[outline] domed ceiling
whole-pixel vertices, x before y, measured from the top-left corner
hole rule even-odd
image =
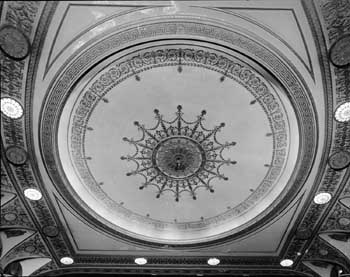
[[[349,193],[350,135],[349,129],[350,111],[349,76],[350,7],[348,1],[264,1],[166,1],[4,2],[1,7],[0,38],[1,60],[2,183],[1,194],[1,264],[7,274],[54,276],[73,273],[144,274],[259,276],[330,276],[349,273],[350,264],[349,239],[350,228]]]

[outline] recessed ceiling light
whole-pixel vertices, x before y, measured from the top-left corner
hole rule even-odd
[[[5,97],[3,98],[1,98],[1,112],[6,116],[13,119],[17,119],[21,117],[23,114],[23,109],[21,105],[15,100],[11,98]]]
[[[25,189],[24,192],[25,197],[29,198],[28,199],[36,201],[41,199],[42,197],[42,193],[36,189],[28,188],[29,189]]]
[[[330,193],[324,192],[320,192],[322,193],[318,193],[314,198],[314,203],[318,204],[322,205],[320,204],[325,204],[329,202],[330,201],[332,197]]]
[[[214,266],[218,265],[220,262],[221,261],[217,258],[209,258],[207,262],[209,265]]]
[[[145,258],[144,258],[140,257],[142,258],[137,258],[135,259],[135,263],[139,265],[143,265],[147,263],[147,259]]]
[[[281,261],[280,264],[280,265],[284,267],[288,267],[292,266],[294,262],[292,261],[294,260],[289,259],[285,259]]]
[[[346,102],[338,106],[335,112],[335,116],[334,114],[335,119],[339,122],[349,122],[350,120],[350,102]]]
[[[70,257],[64,257],[60,259],[60,261],[62,264],[69,265],[74,263],[74,260]]]

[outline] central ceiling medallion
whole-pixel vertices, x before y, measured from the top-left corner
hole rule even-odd
[[[127,138],[122,139],[135,146],[136,150],[134,154],[120,157],[123,160],[132,161],[136,164],[136,168],[133,172],[128,172],[127,176],[139,175],[144,177],[145,181],[141,184],[140,189],[152,185],[156,187],[158,191],[156,197],[159,198],[161,194],[167,191],[174,193],[176,202],[178,201],[182,192],[189,192],[194,200],[196,199],[196,190],[203,187],[212,192],[214,192],[212,181],[215,179],[227,180],[229,179],[220,172],[221,166],[236,164],[236,161],[223,158],[223,150],[235,145],[235,142],[228,142],[222,143],[217,140],[217,133],[226,125],[222,123],[212,129],[208,129],[203,126],[203,122],[206,111],[202,111],[195,121],[186,121],[183,117],[182,106],[177,107],[176,117],[171,121],[164,120],[162,116],[157,109],[154,110],[157,122],[154,128],[147,128],[138,122],[133,122],[142,133],[140,139],[136,140]]]

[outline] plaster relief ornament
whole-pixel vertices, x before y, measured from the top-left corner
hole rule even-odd
[[[13,26],[9,25],[4,25],[0,27],[0,48],[4,54],[11,58],[15,60],[21,60],[28,56],[30,49],[30,43],[28,37],[19,29]]]
[[[329,53],[330,59],[334,66],[342,68],[346,67],[350,65],[350,34],[346,34],[338,39],[331,47]]]
[[[158,191],[155,198],[159,198],[164,192],[168,191],[173,193],[176,201],[179,201],[180,194],[187,191],[195,201],[197,189],[203,187],[212,192],[214,192],[212,181],[215,179],[227,180],[229,179],[220,172],[222,165],[233,165],[237,162],[223,157],[223,151],[236,144],[235,142],[228,142],[222,143],[217,140],[217,133],[226,125],[222,123],[212,129],[208,129],[203,126],[203,122],[206,111],[202,111],[195,121],[186,121],[183,117],[182,107],[178,105],[175,119],[168,121],[164,120],[158,109],[154,110],[157,122],[154,128],[147,128],[138,122],[134,122],[141,134],[141,138],[137,140],[124,137],[123,140],[134,146],[136,151],[133,155],[122,156],[121,159],[134,162],[136,166],[135,170],[127,173],[126,176],[132,176],[139,175],[144,177],[144,181],[139,188],[143,189],[151,185],[156,187]]]

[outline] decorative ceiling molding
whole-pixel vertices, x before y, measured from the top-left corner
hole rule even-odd
[[[68,181],[61,179],[65,174],[60,165],[53,158],[58,152],[57,145],[52,145],[53,140],[51,136],[57,132],[51,129],[57,129],[58,115],[54,115],[55,111],[61,104],[65,102],[64,98],[68,96],[64,91],[74,84],[74,79],[77,78],[76,71],[83,72],[88,65],[81,66],[87,62],[92,65],[96,63],[89,52],[94,53],[96,61],[102,58],[97,55],[105,55],[112,49],[121,43],[122,38],[126,37],[135,40],[135,33],[134,28],[127,30],[126,34],[122,32],[104,40],[95,45],[81,56],[78,61],[72,63],[69,67],[64,76],[57,80],[51,91],[51,95],[48,99],[47,105],[48,109],[43,112],[41,140],[45,161],[48,165],[49,172],[56,184],[61,187],[63,193],[69,198],[76,193],[72,191],[67,191],[68,185],[61,186]],[[286,88],[291,94],[296,106],[303,107],[298,116],[303,118],[299,120],[303,136],[301,149],[304,151],[297,167],[301,170],[298,174],[298,180],[291,189],[296,193],[297,187],[302,185],[304,176],[306,176],[311,163],[315,146],[314,142],[315,130],[312,113],[313,109],[308,99],[308,93],[304,91],[296,79],[280,61],[274,59],[271,53],[266,53],[258,57],[265,59],[266,65],[277,74],[290,74],[288,78],[289,82]],[[177,27],[183,35],[187,32],[195,34],[198,30],[203,37],[207,32],[203,33],[204,28],[198,28],[201,24],[218,35],[217,39],[229,40],[231,44],[237,43],[237,47],[244,47],[246,51],[252,51],[253,55],[258,56],[259,51],[266,51],[265,49],[242,37],[237,34],[232,34],[226,29],[222,29],[200,23],[187,23],[180,21],[182,23],[175,22],[171,23],[160,23],[145,25],[144,30],[140,33],[141,37],[163,33],[165,29],[167,33],[177,32]],[[121,63],[125,77],[132,76],[141,70],[136,63]],[[95,95],[83,101],[90,106],[99,99]],[[231,74],[223,63],[222,74]],[[212,62],[209,58],[207,67],[212,63],[217,66],[218,60],[214,59]],[[251,43],[248,48],[240,41],[243,39],[248,41],[245,43]],[[79,108],[85,117],[88,113],[85,108]],[[243,70],[238,67],[238,72],[232,72],[233,77]],[[85,204],[81,200],[79,205],[75,204],[76,209]],[[97,220],[86,213],[86,217],[93,221]],[[99,97],[103,96],[103,91],[97,91]],[[178,65],[178,56],[172,63]],[[74,72],[74,78],[73,80],[70,72]],[[281,81],[286,80],[281,75]],[[182,63],[187,64],[184,58]],[[271,67],[273,62],[275,67]],[[47,115],[48,110],[51,115]],[[99,90],[103,89],[100,85]],[[98,226],[97,221],[94,225]],[[86,130],[78,128],[77,130]],[[231,35],[230,39],[226,38]],[[71,201],[73,204],[76,200]],[[281,66],[280,70],[277,66]],[[244,75],[240,76],[244,79]]]
[[[286,195],[281,204],[277,203],[263,222],[216,243],[220,245],[257,230],[275,218],[273,213],[282,211],[292,203],[292,198],[299,193],[312,165],[316,146],[316,132],[325,133],[324,148],[318,150],[322,153],[322,159],[317,161],[318,173],[309,195],[299,212],[299,216],[278,257],[251,258],[223,255],[219,268],[208,268],[204,258],[188,256],[183,258],[174,255],[162,258],[160,251],[153,258],[147,258],[154,268],[133,265],[133,257],[73,257],[80,268],[63,268],[58,261],[62,257],[75,255],[50,194],[55,190],[45,179],[36,149],[33,112],[33,95],[40,92],[34,89],[43,48],[45,38],[58,3],[30,2],[5,2],[2,7],[1,30],[6,30],[8,24],[17,31],[17,37],[1,35],[1,95],[15,99],[24,109],[24,117],[17,119],[10,119],[2,114],[1,151],[2,162],[1,167],[2,190],[18,195],[1,207],[1,226],[20,228],[27,227],[36,229],[37,235],[10,251],[6,260],[7,264],[27,255],[26,250],[35,248],[30,255],[44,257],[51,257],[52,261],[33,273],[53,276],[69,272],[84,273],[93,272],[135,274],[147,273],[204,274],[234,274],[300,276],[314,276],[302,262],[320,260],[336,263],[345,273],[349,273],[350,260],[339,251],[317,237],[323,231],[348,230],[348,210],[339,199],[347,199],[350,194],[349,182],[350,169],[344,159],[334,160],[338,153],[344,153],[350,149],[349,122],[335,122],[333,117],[336,107],[350,99],[347,87],[350,82],[347,63],[337,50],[345,45],[342,41],[347,38],[350,29],[348,21],[338,19],[350,17],[350,8],[346,0],[325,0],[321,3],[301,0],[302,8],[310,19],[310,24],[320,59],[324,91],[325,111],[316,118],[317,106],[304,78],[292,71],[297,71],[292,65],[280,60],[283,56],[278,49],[254,36],[254,42],[242,37],[234,42],[234,48],[251,57],[274,74],[290,94],[294,107],[302,113],[297,114],[303,137],[302,146],[305,156],[301,155],[305,166],[300,162],[298,170],[301,177],[295,177],[297,186],[291,188],[292,193]],[[56,183],[57,190],[75,210],[97,228],[101,229],[99,221],[82,211],[65,186],[68,182],[61,179],[62,171],[58,171],[55,158],[57,147],[53,140],[64,99],[85,72],[113,52],[120,43],[129,39],[131,44],[136,38],[130,23],[130,32],[124,32],[119,38],[117,31],[109,36],[100,35],[100,41],[89,43],[72,56],[68,63],[62,65],[62,70],[48,91],[46,105],[43,109],[43,130],[42,144],[48,170]],[[208,40],[221,40],[224,45],[232,43],[228,38],[229,31],[210,22],[192,22],[187,16],[179,17],[165,24],[161,19],[159,23],[142,22],[150,27],[149,31],[141,28],[141,33],[149,35],[163,35],[160,30],[167,30],[170,35],[206,36]],[[37,202],[26,200],[22,194],[25,188],[38,188],[43,194],[43,199]],[[325,207],[312,203],[314,193],[325,191],[331,193],[332,199]],[[142,82],[142,72],[134,65],[128,66],[127,76]],[[279,263],[282,258],[294,259],[293,268],[285,270],[280,268]],[[21,47],[8,50],[8,45],[15,40],[21,42]],[[324,130],[317,130],[317,123],[322,117],[326,119]],[[132,243],[145,243],[118,234],[117,237]],[[115,236],[115,230],[105,224],[104,233]],[[219,71],[224,80],[228,77],[225,68]],[[267,45],[273,52],[256,46],[261,43]],[[5,149],[12,149],[17,149],[6,156]],[[55,96],[63,98],[54,100],[53,92],[59,92]],[[298,11],[293,9],[294,16],[298,16]],[[180,66],[177,59],[173,65]],[[261,269],[268,264],[270,269]],[[181,25],[185,19],[188,25]],[[223,33],[218,37],[220,27]],[[243,269],[237,270],[238,263]],[[179,265],[186,267],[178,270]],[[314,72],[320,68],[314,67]],[[251,270],[252,265],[257,269]]]

